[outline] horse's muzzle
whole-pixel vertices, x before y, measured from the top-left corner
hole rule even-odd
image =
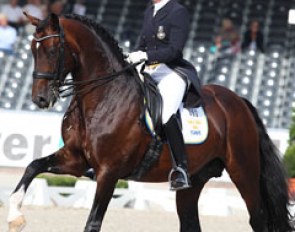
[[[51,102],[44,97],[39,95],[35,97],[31,100],[38,106],[38,107],[43,109],[44,108],[48,108],[50,104],[50,103]]]

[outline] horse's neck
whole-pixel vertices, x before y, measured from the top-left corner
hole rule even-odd
[[[94,121],[95,125],[97,122],[102,128],[110,126],[113,129],[119,127],[123,122],[128,124],[127,118],[130,119],[129,123],[130,125],[138,119],[143,107],[142,106],[143,103],[141,93],[137,83],[130,77],[125,75],[109,83],[104,86],[98,87],[91,92],[82,97],[76,97],[79,99],[78,104],[81,114],[84,119],[86,126],[91,125]]]
[[[135,108],[141,108],[141,96],[140,87],[135,79],[136,78],[131,72],[127,71],[128,72],[122,74],[111,81],[101,86],[94,88],[90,92],[86,91],[86,94],[80,97],[78,95],[81,110],[86,118],[95,115],[96,118],[104,118],[107,114],[109,118],[116,117],[124,117],[124,114],[129,114],[131,110],[135,110]],[[114,58],[111,63],[107,59],[102,63],[97,61],[95,66],[104,67],[105,70],[97,69],[92,69],[93,71],[89,73],[90,68],[86,65],[91,62],[89,59],[89,62],[85,61],[85,65],[80,68],[82,69],[77,71],[80,75],[76,76],[78,81],[86,81],[90,79],[98,79],[102,77],[108,76],[123,69],[123,64]],[[87,87],[83,87],[82,89],[76,89],[79,90],[87,89]],[[97,60],[98,61],[102,58],[98,57]],[[88,72],[88,76],[84,74]]]
[[[113,69],[119,69],[122,65],[115,56],[112,56],[111,50],[106,42],[97,34],[86,25],[81,22],[74,21],[70,20],[64,20],[65,30],[65,34],[71,39],[68,41],[75,41],[73,42],[68,42],[73,45],[77,58],[77,62],[79,66],[78,70],[75,70],[75,77],[77,81],[84,80],[90,78],[95,78],[99,76],[103,76],[113,71]],[[79,33],[75,32],[79,30]],[[75,28],[75,30],[72,29]]]
[[[118,77],[114,80],[99,87],[94,88],[85,94],[77,95],[80,110],[83,115],[92,117],[94,116],[100,119],[107,115],[110,117],[114,116],[118,117],[122,112],[127,113],[131,109],[140,107],[140,92],[139,87],[134,78],[130,78],[131,72],[126,72]],[[74,77],[75,81],[86,81],[92,79],[98,79],[110,75],[123,69],[124,65],[119,53],[118,55],[115,47],[113,50],[113,44],[108,42],[102,37],[93,33],[82,26],[78,35],[72,35],[79,43],[79,67],[72,73]],[[86,87],[80,87],[76,89],[79,93],[80,88],[88,88]],[[124,117],[122,114],[120,117]]]
[[[93,47],[89,48],[91,46],[87,46],[86,45],[87,49],[83,48],[81,48],[83,52],[80,55],[80,65],[81,65],[78,71],[79,75],[76,77],[78,81],[81,81],[89,79],[97,78],[100,76],[105,76],[112,72],[114,70],[119,70],[121,67],[120,63],[116,60],[115,59],[111,60],[111,59],[107,53],[105,52],[102,53],[103,49],[99,47],[95,47],[95,44],[93,44]]]

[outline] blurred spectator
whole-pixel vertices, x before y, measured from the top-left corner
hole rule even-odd
[[[254,21],[251,21],[249,29],[245,32],[242,45],[242,50],[250,49],[257,50],[263,53],[264,53],[264,38],[262,33],[260,30],[260,26],[258,21],[256,20],[252,20]]]
[[[84,4],[84,0],[77,0],[73,7],[73,13],[76,14],[81,15],[85,15],[86,11],[86,6]]]
[[[221,28],[218,34],[215,39],[214,44],[215,45],[211,46],[210,51],[213,53],[219,53],[221,56],[226,55],[233,55],[237,54],[240,50],[240,37],[235,28],[231,20],[226,18],[222,20],[222,23]]]
[[[59,15],[61,15],[63,13],[64,9],[64,1],[60,0],[53,0],[55,1],[51,1],[49,4],[48,11],[49,13],[53,13]]]
[[[40,0],[27,0],[27,4],[24,6],[23,10],[27,12],[28,14],[40,19],[44,19],[44,14],[42,6],[42,1]]]
[[[7,4],[5,4],[2,6],[1,13],[2,13],[7,16],[8,22],[9,25],[17,29],[18,31],[25,23],[25,18],[23,14],[22,8],[18,5],[18,0],[9,0],[11,1]]]
[[[8,20],[6,15],[2,14],[0,14],[0,51],[1,51],[9,55],[13,54],[14,52],[13,46],[16,41],[17,35],[16,29],[8,25]]]
[[[212,67],[210,76],[209,80],[215,80],[216,76],[219,71],[217,71],[223,68],[225,62],[232,62],[234,58],[234,57],[240,50],[240,37],[233,24],[231,20],[227,18],[226,18],[222,20],[222,22],[220,30],[218,34],[215,38],[214,43],[215,44],[210,47],[210,52],[214,54],[212,62]]]
[[[216,36],[214,40],[214,46],[213,44],[210,48],[210,52],[213,53],[219,53],[217,52],[221,51],[222,47],[223,47],[222,42],[222,37],[220,36]]]

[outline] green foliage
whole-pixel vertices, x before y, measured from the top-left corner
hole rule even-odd
[[[119,180],[117,183],[116,188],[128,188],[128,182],[124,180]]]
[[[292,123],[289,132],[289,146],[286,151],[283,160],[284,164],[287,170],[288,176],[292,178],[295,178],[295,117],[293,116],[292,119]],[[293,109],[293,115],[295,112]]]
[[[295,143],[295,126],[294,126],[290,128],[289,135],[289,143],[290,145]]]
[[[75,186],[75,184],[77,180],[77,178],[68,176],[63,176],[49,175],[43,174],[38,176],[37,177],[37,178],[41,178],[46,179],[49,186],[60,186],[71,187]]]
[[[288,176],[294,178],[295,176],[295,144],[291,145],[290,145],[286,151],[283,160],[284,164],[287,170]]]
[[[57,186],[70,187],[74,187],[78,179],[78,178],[73,177],[69,176],[58,175],[54,175],[40,174],[42,175],[38,175],[37,178],[41,178],[46,179],[49,186]],[[117,183],[116,188],[128,188],[128,182],[124,180],[119,180]]]

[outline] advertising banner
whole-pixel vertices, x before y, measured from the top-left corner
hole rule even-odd
[[[0,110],[0,167],[25,167],[35,159],[49,155],[58,150],[63,144],[61,137],[61,124],[63,116],[62,114],[58,114],[42,112],[34,112],[14,111]],[[275,144],[283,155],[288,145],[289,131],[285,129],[268,129],[268,133]]]
[[[0,166],[9,167],[26,167],[29,163],[35,159],[49,155],[58,150],[62,143],[61,138],[61,129],[62,115],[60,114],[37,112],[11,111],[0,110]]]

